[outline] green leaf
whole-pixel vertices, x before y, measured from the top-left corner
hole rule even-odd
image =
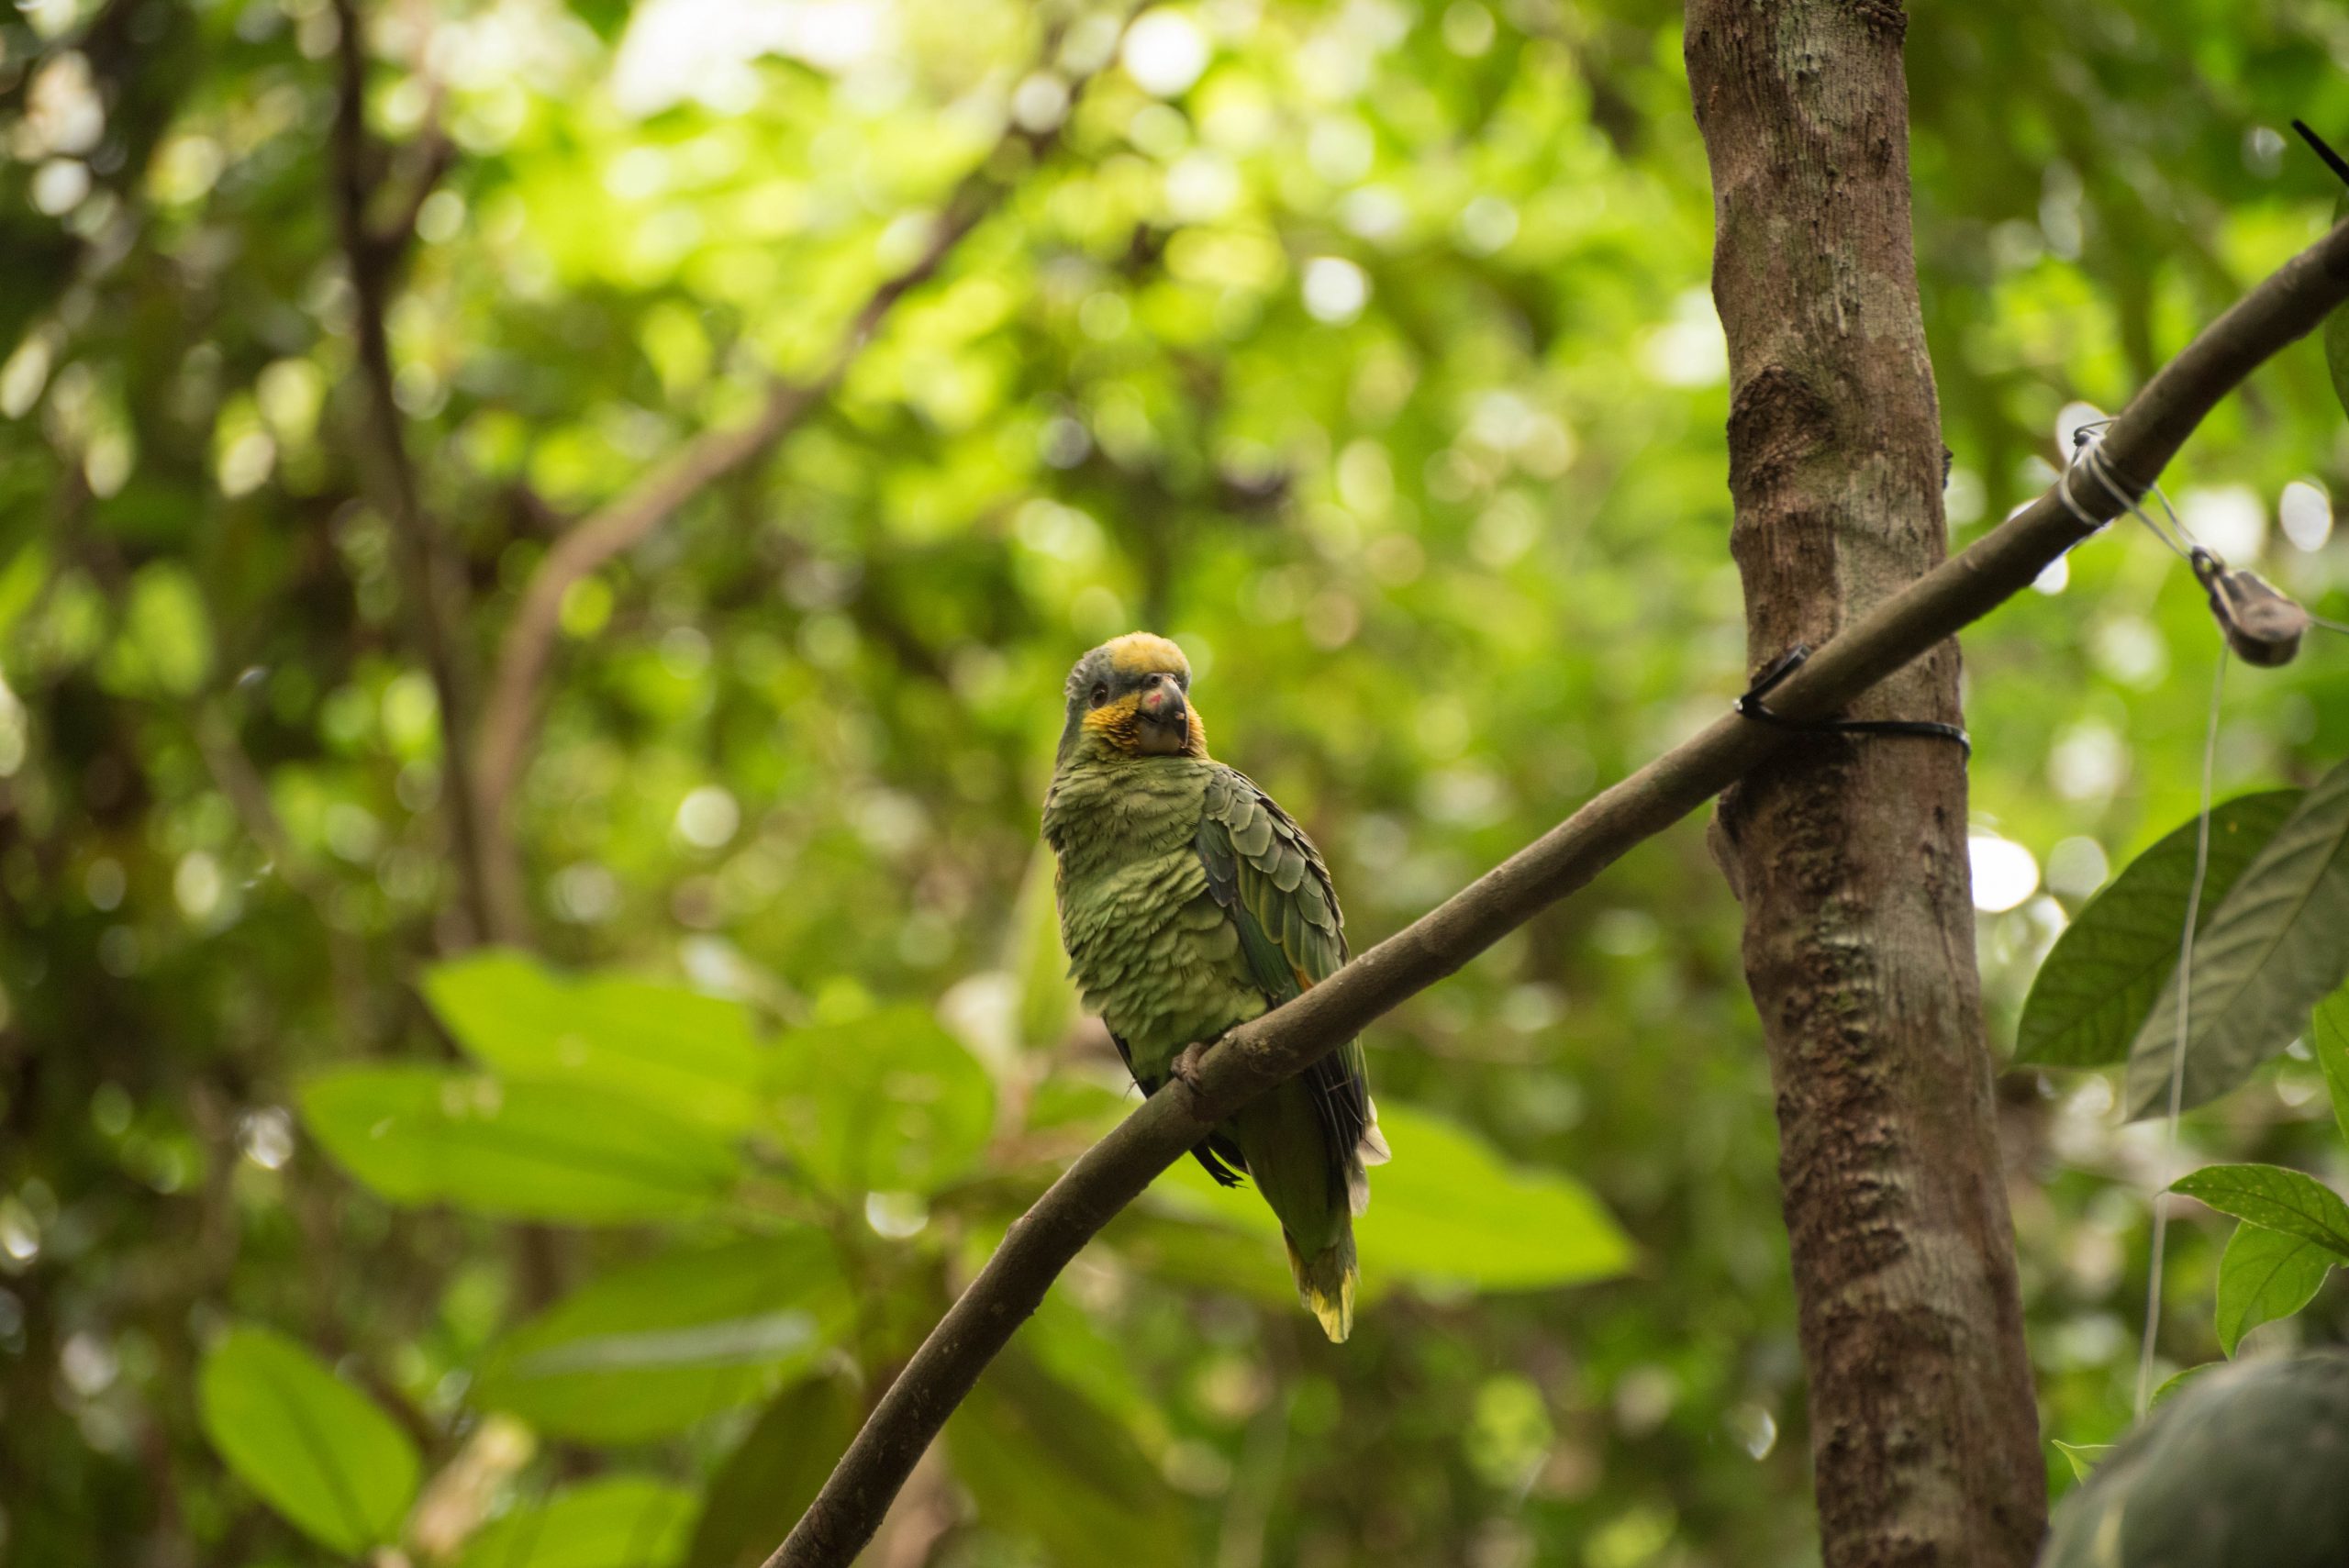
[[[1101,1234],[1131,1268],[1180,1288],[1234,1294],[1270,1307],[1286,1308],[1296,1305],[1296,1291],[1282,1252],[1275,1223],[1251,1223],[1248,1204],[1263,1204],[1250,1193],[1225,1194],[1178,1168],[1154,1184],[1148,1201],[1128,1207]]]
[[[2149,1409],[2160,1407],[2166,1400],[2184,1390],[2191,1384],[2225,1362],[2208,1362],[2183,1369],[2164,1381],[2154,1392],[2148,1403]]]
[[[309,1079],[298,1096],[306,1124],[336,1160],[360,1180],[395,1203],[417,1206],[444,1202],[492,1217],[591,1223],[676,1218],[692,1215],[728,1191],[739,1173],[733,1149],[714,1133],[611,1092],[569,1084],[511,1083],[427,1066],[337,1068]]]
[[[2313,1297],[2338,1259],[2322,1245],[2306,1238],[2246,1223],[2238,1226],[2221,1255],[2217,1289],[2216,1330],[2224,1353],[2232,1358],[2243,1334],[2251,1328],[2296,1314]]]
[[[976,1503],[982,1525],[1040,1543],[1049,1562],[1069,1568],[1111,1563],[1120,1568],[1176,1568],[1194,1560],[1187,1510],[1145,1456],[1130,1431],[1085,1398],[1047,1375],[1017,1347],[1000,1356],[947,1424],[946,1435],[954,1473]]]
[[[2297,809],[2247,867],[2196,942],[2181,1105],[2200,1105],[2241,1083],[2262,1061],[2282,1051],[2301,1029],[2311,1008],[2349,974],[2349,762],[2343,762],[2306,793]],[[2178,976],[2174,973],[2131,1048],[2123,1101],[2134,1118],[2165,1107],[2177,1031]]]
[[[759,1568],[800,1517],[857,1432],[863,1413],[852,1385],[839,1377],[818,1376],[791,1385],[765,1409],[712,1480],[685,1558],[686,1568]]]
[[[677,1561],[699,1497],[692,1489],[650,1477],[619,1475],[597,1479],[555,1492],[544,1503],[510,1512],[474,1535],[459,1559],[459,1568],[667,1568]]]
[[[1355,1224],[1363,1291],[1369,1297],[1405,1281],[1486,1291],[1541,1289],[1610,1277],[1622,1272],[1634,1256],[1630,1242],[1594,1195],[1573,1178],[1553,1171],[1510,1166],[1472,1132],[1408,1104],[1381,1105],[1378,1116],[1395,1158],[1371,1172],[1372,1206]],[[1280,1226],[1260,1196],[1247,1190],[1222,1192],[1188,1159],[1161,1182],[1180,1211],[1251,1229],[1277,1243]]]
[[[2015,1062],[2069,1067],[2099,1066],[2126,1059],[2131,1042],[2176,966],[2197,856],[2199,818],[2176,828],[2137,857],[2084,906],[2059,937],[2035,976],[2018,1027]],[[2299,799],[2299,792],[2284,791],[2242,796],[2214,808],[2199,929],[2207,929],[2227,893],[2259,850],[2273,837]]]
[[[2050,1440],[2053,1446],[2068,1461],[2076,1480],[2086,1481],[2096,1464],[2116,1445],[2110,1443],[2076,1445],[2065,1442],[2060,1440]]]
[[[2349,1262],[2349,1206],[2329,1187],[2300,1172],[2266,1164],[2247,1163],[2208,1167],[2178,1180],[2171,1190],[2194,1197],[2209,1207],[2261,1227],[2315,1243],[2341,1261]]]
[[[198,1381],[198,1415],[209,1441],[229,1468],[284,1518],[328,1550],[349,1557],[395,1540],[417,1489],[419,1457],[409,1437],[369,1396],[343,1382],[301,1345],[269,1329],[242,1324],[231,1329],[204,1357]]]
[[[758,1117],[755,1085],[763,1055],[746,1007],[684,988],[607,975],[568,979],[516,952],[488,951],[435,966],[426,974],[422,988],[436,1012],[467,1052],[507,1078],[569,1082],[612,1090],[685,1118],[733,1131],[747,1129]]]
[[[2337,991],[2314,1009],[2309,1039],[2325,1079],[2336,1123],[2345,1139],[2349,1139],[2349,991]]]
[[[625,1268],[583,1288],[500,1340],[483,1365],[476,1396],[485,1407],[508,1410],[551,1434],[596,1442],[630,1442],[676,1433],[713,1413],[761,1400],[789,1375],[806,1367],[833,1340],[851,1312],[830,1241],[809,1228],[662,1256]]]
[[[903,1006],[852,1023],[796,1030],[783,1038],[765,1074],[774,1122],[801,1172],[837,1195],[852,1195],[873,1191],[935,1193],[967,1173],[976,1163],[993,1127],[993,1084],[979,1062],[924,1009]]]

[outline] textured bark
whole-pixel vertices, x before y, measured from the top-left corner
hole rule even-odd
[[[1966,849],[1966,779],[1960,748],[1940,740],[1902,738],[1798,742],[1751,775],[1722,806],[1726,860],[1745,905],[1745,965],[1769,1050],[1781,1136],[1781,1174],[1807,1370],[1823,1556],[1828,1568],[2021,1568],[2043,1532],[2044,1484],[1981,1026]],[[1902,10],[1886,0],[1689,0],[1687,59],[1716,192],[1715,295],[1731,350],[1732,548],[1746,588],[1749,655],[1757,669],[1798,642],[1814,645],[1943,562],[1944,456],[1917,292],[1911,239]],[[1947,640],[1879,684],[1854,710],[1861,717],[1959,719],[1957,649]]]

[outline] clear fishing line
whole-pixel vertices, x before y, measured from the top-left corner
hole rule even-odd
[[[2213,678],[2203,752],[2195,862],[2181,934],[2175,1032],[2169,1070],[2165,1137],[2160,1170],[2163,1180],[2153,1199],[2153,1219],[2145,1317],[2137,1378],[2135,1410],[2141,1419],[2150,1408],[2152,1380],[2162,1309],[2165,1235],[2171,1198],[2167,1184],[2176,1162],[2186,1055],[2189,1034],[2195,939],[2208,868],[2215,767],[2228,651],[2223,641],[2219,649]]]

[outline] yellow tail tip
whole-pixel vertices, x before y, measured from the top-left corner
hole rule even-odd
[[[1284,1240],[1302,1305],[1316,1317],[1330,1343],[1343,1343],[1349,1339],[1353,1326],[1354,1299],[1359,1273],[1351,1245],[1331,1246],[1308,1261],[1301,1256],[1293,1240],[1284,1232]]]

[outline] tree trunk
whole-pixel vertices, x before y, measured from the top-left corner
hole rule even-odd
[[[1965,839],[1966,783],[1961,749],[1945,740],[1817,738],[1763,768],[1722,804],[1722,860],[1745,905],[1744,962],[1769,1049],[1781,1135],[1781,1173],[1807,1371],[1823,1557],[1828,1568],[2021,1568],[2043,1532],[2044,1483],[1981,1027]],[[1733,539],[1748,604],[1749,655],[1757,669],[1798,643],[1819,645],[1847,621],[1943,560],[1943,449],[1917,293],[1910,228],[1902,9],[1892,0],[1688,0],[1687,63],[1717,195],[1714,293],[1728,340],[1733,389],[1729,430]],[[1947,643],[1881,684],[1859,706],[1865,716],[1958,720],[1957,649]]]

